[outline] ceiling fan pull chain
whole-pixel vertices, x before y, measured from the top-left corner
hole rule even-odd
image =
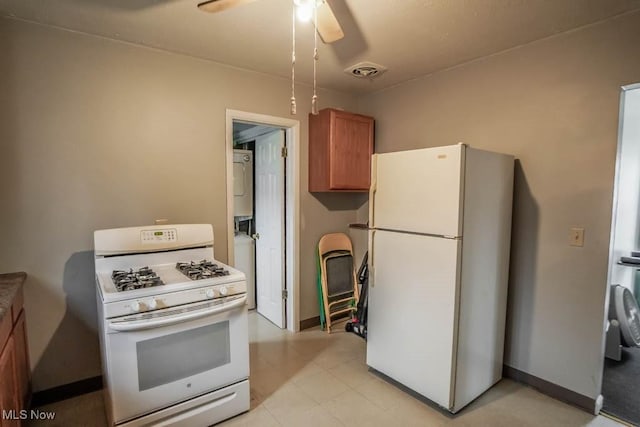
[[[318,26],[317,15],[317,3],[314,2],[314,8],[313,6],[314,16],[314,42],[313,65],[313,92],[311,108],[311,112],[314,116],[319,114],[318,108],[317,95],[317,78],[316,80],[317,72],[317,62],[319,57],[318,53],[317,44],[317,30]]]
[[[295,31],[296,11],[296,7],[294,2],[292,0],[292,44],[291,83],[291,87],[292,95],[290,101],[290,112],[292,115],[296,115],[297,111],[295,95],[295,40]]]

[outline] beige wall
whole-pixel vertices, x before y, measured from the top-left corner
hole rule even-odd
[[[175,223],[213,223],[216,235],[215,250],[218,258],[226,261],[225,112],[227,108],[289,118],[290,81],[223,66],[211,62],[71,32],[0,18],[0,120],[2,204],[0,211],[0,271],[25,270],[29,275],[26,290],[26,308],[35,391],[100,374],[93,273],[92,234],[95,229],[150,224],[157,218],[166,218]],[[307,117],[311,96],[310,87],[298,87],[298,118],[301,122],[301,319],[318,315],[315,285],[314,247],[321,234],[344,230],[356,217],[354,203],[344,197],[328,197],[318,200],[307,192]],[[321,105],[354,109],[354,96],[322,90],[319,95]]]
[[[385,152],[451,144],[462,141],[476,147],[514,154],[517,158],[507,341],[505,362],[513,367],[593,398],[599,393],[602,367],[601,347],[615,155],[616,151],[620,86],[640,80],[640,12],[524,46],[416,80],[364,97],[360,101],[360,112],[376,117],[376,151]],[[586,245],[582,248],[568,247],[568,231],[571,226],[586,227]]]

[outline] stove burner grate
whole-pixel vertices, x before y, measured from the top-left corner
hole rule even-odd
[[[192,262],[178,262],[176,265],[176,269],[192,280],[198,280],[216,277],[226,276],[230,274],[229,271],[208,260],[203,260],[199,262],[190,261]]]
[[[138,289],[164,285],[162,281],[155,272],[148,267],[143,267],[134,272],[133,268],[128,271],[122,270],[114,270],[111,275],[114,285],[118,291],[128,291]]]

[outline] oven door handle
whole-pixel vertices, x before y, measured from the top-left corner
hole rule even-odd
[[[245,306],[247,297],[244,295],[232,301],[204,309],[189,311],[174,315],[152,319],[121,321],[109,321],[108,328],[114,331],[127,332],[162,327],[184,322],[224,312],[229,311],[235,308]]]

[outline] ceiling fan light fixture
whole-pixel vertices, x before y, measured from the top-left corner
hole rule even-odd
[[[295,92],[296,35],[296,20],[308,21],[313,19],[314,29],[313,34],[314,38],[313,63],[313,91],[311,107],[312,114],[318,114],[317,75],[317,63],[319,59],[318,48],[318,35],[326,45],[335,42],[344,38],[344,33],[329,3],[325,0],[290,0],[292,16],[292,43],[291,66],[291,86],[290,109],[291,114],[295,115],[297,111]],[[210,13],[217,13],[242,4],[253,2],[257,0],[207,0],[197,4],[200,10]]]
[[[296,14],[299,21],[305,23],[310,21],[313,15],[313,8],[311,5],[307,4],[303,4],[296,7]]]
[[[293,0],[296,8],[296,13],[297,17],[300,22],[307,22],[311,21],[314,16],[314,11],[319,5],[323,3],[323,0]]]

